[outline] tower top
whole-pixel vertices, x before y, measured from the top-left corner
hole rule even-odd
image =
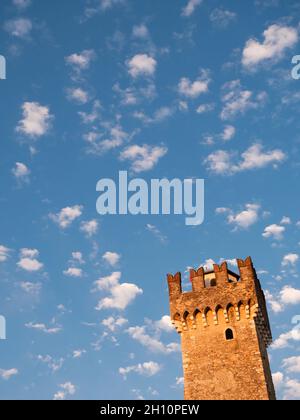
[[[262,288],[252,261],[251,256],[243,260],[238,258],[237,263],[239,274],[229,270],[227,262],[224,262],[220,265],[214,263],[213,270],[206,271],[204,267],[190,270],[190,280],[192,284],[192,291],[186,292],[182,292],[182,281],[180,272],[174,275],[168,274],[169,295],[172,321],[177,325],[178,332],[182,332],[178,322],[179,318],[183,322],[187,314],[193,316],[199,312],[205,315],[206,311],[212,311],[215,315],[221,307],[225,312],[230,306],[238,309],[241,304],[246,308],[247,316],[252,319],[255,319],[262,334],[266,347],[272,342],[272,336],[267,311],[265,297]]]

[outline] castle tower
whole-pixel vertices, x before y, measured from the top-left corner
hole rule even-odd
[[[182,292],[181,274],[168,275],[171,317],[172,321],[181,337],[186,400],[272,400],[276,399],[270,368],[267,349],[272,342],[272,338],[264,295],[250,256],[244,261],[238,259],[239,275],[229,270],[226,262],[221,265],[214,265],[214,271],[207,272],[202,268],[190,272],[192,287],[192,292]]]

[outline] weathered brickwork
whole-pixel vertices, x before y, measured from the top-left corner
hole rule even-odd
[[[214,266],[214,270],[206,273],[203,268],[191,271],[192,292],[182,293],[181,274],[168,275],[168,280],[170,300],[171,318],[177,330],[181,336],[186,400],[272,400],[276,398],[268,359],[267,348],[271,344],[272,339],[264,294],[262,290],[250,257],[245,260],[238,260],[238,264],[240,275],[230,272],[226,263]]]

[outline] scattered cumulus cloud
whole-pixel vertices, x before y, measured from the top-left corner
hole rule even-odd
[[[12,36],[16,38],[25,39],[29,37],[33,27],[32,23],[30,19],[21,17],[22,18],[17,18],[7,21],[4,25],[4,29]]]
[[[178,343],[173,343],[165,344],[156,337],[151,335],[147,333],[145,326],[138,326],[134,327],[130,327],[127,332],[134,340],[138,342],[149,350],[155,353],[159,353],[168,354],[180,351],[180,347]]]
[[[109,292],[109,296],[101,299],[97,305],[96,310],[111,309],[125,310],[137,297],[143,293],[143,290],[134,284],[126,283],[120,283],[121,276],[121,272],[115,272],[110,276],[102,278],[95,282],[96,287],[95,291],[100,291]]]
[[[254,203],[246,204],[245,209],[236,213],[230,209],[222,208],[215,209],[217,214],[227,214],[227,220],[228,224],[233,225],[235,229],[247,229],[257,222],[258,222],[259,218],[260,205]]]
[[[57,326],[51,327],[46,326],[46,324],[42,323],[36,323],[30,322],[26,324],[25,325],[26,328],[42,332],[46,334],[53,335],[58,333],[62,331],[62,328]]]
[[[43,264],[37,259],[39,255],[39,251],[35,249],[22,249],[20,253],[20,259],[18,263],[17,262],[18,267],[24,270],[25,271],[31,272],[35,272],[39,271],[43,268]]]
[[[199,96],[208,92],[209,88],[210,80],[209,75],[207,71],[203,70],[201,74],[197,80],[193,81],[186,77],[181,78],[181,79],[178,85],[178,90],[179,94],[187,98],[191,99],[195,99],[199,97]]]
[[[27,8],[31,5],[31,0],[13,0],[13,1],[14,7],[15,5],[18,9],[22,10],[25,10]]]
[[[260,92],[256,94],[252,91],[243,88],[240,80],[235,80],[225,84],[222,88],[223,92],[222,96],[223,108],[220,116],[222,120],[229,120],[233,119],[239,115],[243,115],[250,110],[256,110],[263,107],[266,103],[267,99],[267,95],[266,92]]]
[[[110,316],[112,317],[107,318],[102,321],[102,325],[110,331],[114,333],[115,332],[119,329],[121,328],[128,323],[128,320],[122,317],[116,317]]]
[[[57,224],[62,229],[66,229],[77,219],[81,217],[83,209],[83,207],[79,205],[74,205],[76,206],[63,208],[59,213],[55,214],[50,214],[50,219]]]
[[[266,227],[264,231],[263,236],[265,238],[271,238],[271,239],[279,241],[283,239],[283,236],[286,230],[287,229],[283,226],[277,225],[278,224],[273,224],[271,225]]]
[[[14,376],[18,375],[18,369],[14,368],[13,369],[3,370],[5,369],[0,369],[0,378],[1,378],[6,381],[10,379]]]
[[[285,255],[282,262],[282,266],[285,267],[295,266],[298,263],[299,259],[299,255],[294,253],[290,253],[290,254]]]
[[[153,76],[155,73],[157,66],[157,61],[152,57],[147,54],[137,54],[127,62],[128,71],[130,75],[134,78],[137,78],[141,76]]]
[[[89,238],[90,238],[95,235],[98,231],[99,226],[98,221],[94,219],[95,220],[86,221],[82,222],[80,228],[81,232],[82,232]]]
[[[188,0],[187,4],[186,5],[182,10],[182,16],[184,17],[188,17],[192,16],[195,11],[197,8],[197,7],[201,5],[202,1],[203,0]]]
[[[217,8],[212,11],[210,15],[210,19],[214,26],[223,29],[227,28],[229,25],[237,19],[237,14],[234,12],[227,10],[223,8]]]
[[[54,395],[53,400],[64,400],[68,398],[66,397],[73,396],[76,392],[76,386],[74,385],[70,382],[66,382],[66,383],[59,385],[59,391]]]
[[[28,183],[30,174],[31,173],[29,169],[25,164],[20,162],[16,162],[14,168],[12,169],[12,173],[18,182],[23,183]]]
[[[75,74],[79,75],[84,71],[89,69],[92,62],[95,58],[96,54],[94,50],[85,50],[80,53],[74,53],[66,57],[65,56],[65,60],[66,64],[70,66],[75,73]]]
[[[34,139],[38,138],[47,134],[51,127],[51,123],[53,118],[48,107],[47,106],[43,106],[36,102],[25,102],[22,106],[23,117],[19,122],[17,126],[17,132],[25,135]]]
[[[254,68],[258,65],[264,62],[278,62],[283,57],[286,50],[294,47],[297,43],[299,38],[297,29],[290,26],[285,26],[277,24],[273,24],[266,29],[263,34],[263,43],[253,38],[248,40],[243,51],[242,63],[245,68]]]
[[[242,153],[240,161],[236,161],[236,154],[228,151],[220,150],[214,152],[208,156],[205,162],[208,170],[213,173],[219,175],[231,175],[250,170],[261,169],[271,165],[276,168],[280,164],[286,159],[286,154],[280,149],[265,151],[262,145],[257,143],[249,147],[246,151]]]
[[[83,270],[80,268],[71,267],[69,268],[63,272],[64,275],[70,277],[77,278],[81,278],[83,275]]]
[[[118,253],[112,252],[106,252],[103,256],[102,258],[110,265],[113,267],[117,265],[119,262],[121,257]]]
[[[89,94],[88,92],[83,89],[79,87],[75,88],[71,88],[67,89],[67,96],[68,100],[77,104],[82,105],[83,105],[89,102],[90,99]]]
[[[0,245],[0,263],[6,262],[10,255],[11,250],[7,247],[3,245]]]
[[[130,366],[123,368],[124,367],[119,368],[119,373],[126,379],[127,375],[131,373],[137,373],[137,374],[150,377],[156,375],[161,370],[161,366],[158,363],[150,361],[151,362],[144,362],[146,363]]]
[[[133,145],[128,147],[121,153],[120,157],[121,161],[127,160],[131,161],[131,168],[133,172],[138,173],[151,170],[158,164],[159,160],[167,154],[168,150],[165,146],[158,146],[142,145],[144,146],[137,145]]]

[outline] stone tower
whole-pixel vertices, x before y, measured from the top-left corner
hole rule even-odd
[[[214,270],[207,272],[202,268],[190,272],[192,287],[192,292],[182,292],[181,274],[168,275],[171,317],[172,321],[181,337],[186,400],[272,400],[276,399],[270,368],[267,349],[272,341],[272,337],[264,295],[251,259],[249,256],[245,261],[238,259],[239,275],[229,270],[226,261],[220,266],[214,264]]]

